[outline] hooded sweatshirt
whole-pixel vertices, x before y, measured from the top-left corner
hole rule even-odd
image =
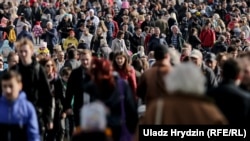
[[[6,99],[3,95],[0,99],[0,139],[4,141],[40,141],[39,129],[36,112],[32,104],[26,99],[26,95],[24,92],[20,92],[19,97],[14,101],[10,101]]]

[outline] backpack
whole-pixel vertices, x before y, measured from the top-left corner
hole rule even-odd
[[[16,34],[14,28],[11,28],[7,36],[7,37],[9,41],[9,42],[14,43],[16,40]]]

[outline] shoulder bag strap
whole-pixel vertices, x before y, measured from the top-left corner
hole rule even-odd
[[[162,115],[163,105],[164,103],[162,99],[158,99],[160,100],[157,100],[156,110],[155,125],[160,125],[162,121]]]

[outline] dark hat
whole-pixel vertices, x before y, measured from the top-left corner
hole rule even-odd
[[[205,61],[216,61],[216,55],[213,53],[208,53],[206,56]]]
[[[159,45],[155,47],[154,50],[154,55],[156,60],[161,60],[165,58],[165,56],[168,52],[168,47],[165,45]]]
[[[81,49],[90,49],[89,45],[86,43],[79,43],[78,47],[76,48]]]

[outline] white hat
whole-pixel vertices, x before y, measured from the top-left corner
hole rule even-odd
[[[90,9],[89,12],[94,13],[94,10],[92,9]]]
[[[80,117],[81,115],[81,128],[86,131],[104,131],[106,129],[107,123],[106,117],[107,113],[106,108],[103,103],[102,103],[98,101],[94,102],[91,103],[87,104],[86,104],[82,107]]]
[[[195,49],[191,52],[190,57],[191,57],[199,59],[202,59],[203,57],[202,53],[198,50],[196,49]]]
[[[47,42],[42,42],[41,45],[41,47],[47,47]]]

